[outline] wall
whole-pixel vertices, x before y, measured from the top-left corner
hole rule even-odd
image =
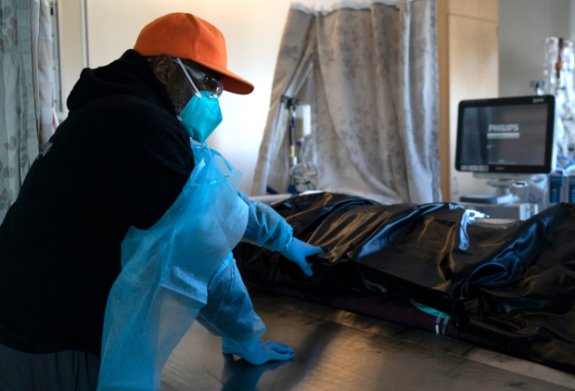
[[[85,56],[84,55],[85,45],[82,26],[82,8],[80,0],[65,0],[65,2],[60,0],[58,4],[60,21],[59,26],[61,79],[62,99],[64,106],[67,97],[78,77],[82,68],[86,66]]]
[[[93,67],[104,65],[117,58],[127,49],[132,47],[142,26],[157,17],[170,12],[180,11],[193,13],[211,22],[221,30],[226,38],[228,49],[228,68],[255,84],[255,91],[249,95],[239,95],[224,93],[220,100],[224,121],[208,141],[212,147],[217,149],[238,169],[244,173],[241,189],[249,193],[270,101],[272,82],[277,54],[291,0],[245,0],[241,1],[217,0],[172,0],[168,1],[148,0],[87,0],[88,66]],[[80,73],[77,65],[67,69],[64,88],[66,95]],[[60,7],[77,11],[82,0],[61,0]],[[70,48],[62,55],[78,59],[79,54]],[[76,20],[62,20],[63,25],[71,28],[76,25]]]
[[[499,71],[500,79],[499,88],[500,96],[532,95],[534,91],[530,86],[530,80],[543,79],[544,41],[547,36],[557,36],[567,38],[575,38],[575,0],[554,0],[550,1],[532,0],[499,0],[499,50],[500,66]]]
[[[291,0],[246,0],[242,1],[210,0],[172,0],[168,1],[146,0],[86,0],[88,19],[89,66],[102,65],[116,58],[127,48],[131,47],[141,26],[156,16],[176,10],[196,13],[217,25],[224,33],[228,42],[230,68],[254,83],[257,89],[250,96],[223,95],[221,101],[224,112],[224,121],[218,130],[208,141],[219,150],[238,168],[245,173],[241,188],[249,193],[256,163],[257,155],[267,116],[273,73],[278,49],[289,6]],[[499,96],[532,94],[529,81],[542,78],[543,44],[546,36],[555,35],[575,38],[575,0],[499,0]],[[66,97],[82,67],[88,64],[83,60],[80,25],[82,0],[60,0],[61,14],[65,17],[62,22],[63,90]]]
[[[498,22],[499,64],[498,69],[499,75],[498,92],[492,93],[492,97],[531,95],[535,93],[529,82],[533,80],[543,80],[544,41],[549,36],[575,37],[572,32],[575,27],[575,20],[570,16],[575,14],[575,0],[555,0],[551,1],[533,0],[498,0]],[[456,172],[453,166],[455,161],[451,160],[452,174],[452,180],[449,201],[458,201],[461,195],[485,193],[492,193],[496,190],[487,185],[487,181],[474,178],[472,174]],[[481,94],[482,88],[469,88],[480,79],[476,78],[465,82],[466,94]],[[450,135],[451,139],[455,140],[456,127],[452,126]],[[485,72],[486,68],[477,69],[476,75],[481,75],[481,71]]]

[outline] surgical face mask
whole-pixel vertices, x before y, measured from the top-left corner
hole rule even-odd
[[[190,137],[199,142],[204,142],[222,121],[222,115],[217,95],[210,91],[199,91],[198,89],[179,58],[175,60],[181,67],[188,80],[196,92],[184,107],[180,114],[180,118]]]
[[[199,142],[204,142],[222,121],[222,116],[220,106],[217,98],[211,97],[211,93],[206,91],[202,91],[194,95],[184,107],[180,114],[180,118],[190,137]]]

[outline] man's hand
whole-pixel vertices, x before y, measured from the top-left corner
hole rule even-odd
[[[285,344],[272,341],[262,341],[257,338],[251,340],[244,343],[239,343],[224,337],[222,339],[222,350],[224,354],[231,354],[239,356],[254,365],[260,365],[270,361],[284,361],[292,359],[295,352]]]
[[[296,263],[301,269],[308,277],[312,276],[313,272],[311,268],[306,259],[309,256],[320,254],[324,252],[321,247],[314,246],[305,242],[301,241],[294,237],[292,240],[281,253],[284,256],[290,260]]]

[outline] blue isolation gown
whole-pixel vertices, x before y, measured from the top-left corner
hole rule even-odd
[[[214,334],[224,336],[239,343],[261,336],[265,331],[265,326],[254,310],[250,298],[241,278],[231,251],[242,239],[278,251],[283,250],[292,239],[292,229],[283,218],[267,205],[251,201],[231,184],[236,173],[220,154],[203,144],[192,141],[195,163],[195,167],[177,200],[155,225],[145,231],[131,227],[122,244],[122,269],[110,291],[106,308],[103,334],[101,363],[98,390],[159,390],[162,369],[172,351],[196,319]]]

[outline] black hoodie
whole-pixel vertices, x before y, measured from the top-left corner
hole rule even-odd
[[[186,132],[180,123],[164,87],[156,78],[147,62],[135,51],[128,49],[121,58],[104,67],[84,70],[68,99],[69,114],[31,167],[16,201],[9,210],[0,229],[0,343],[27,352],[52,352],[67,349],[75,349],[99,353],[106,300],[110,288],[120,269],[120,244],[129,227],[147,228],[154,224],[176,199],[194,167],[193,156]]]

